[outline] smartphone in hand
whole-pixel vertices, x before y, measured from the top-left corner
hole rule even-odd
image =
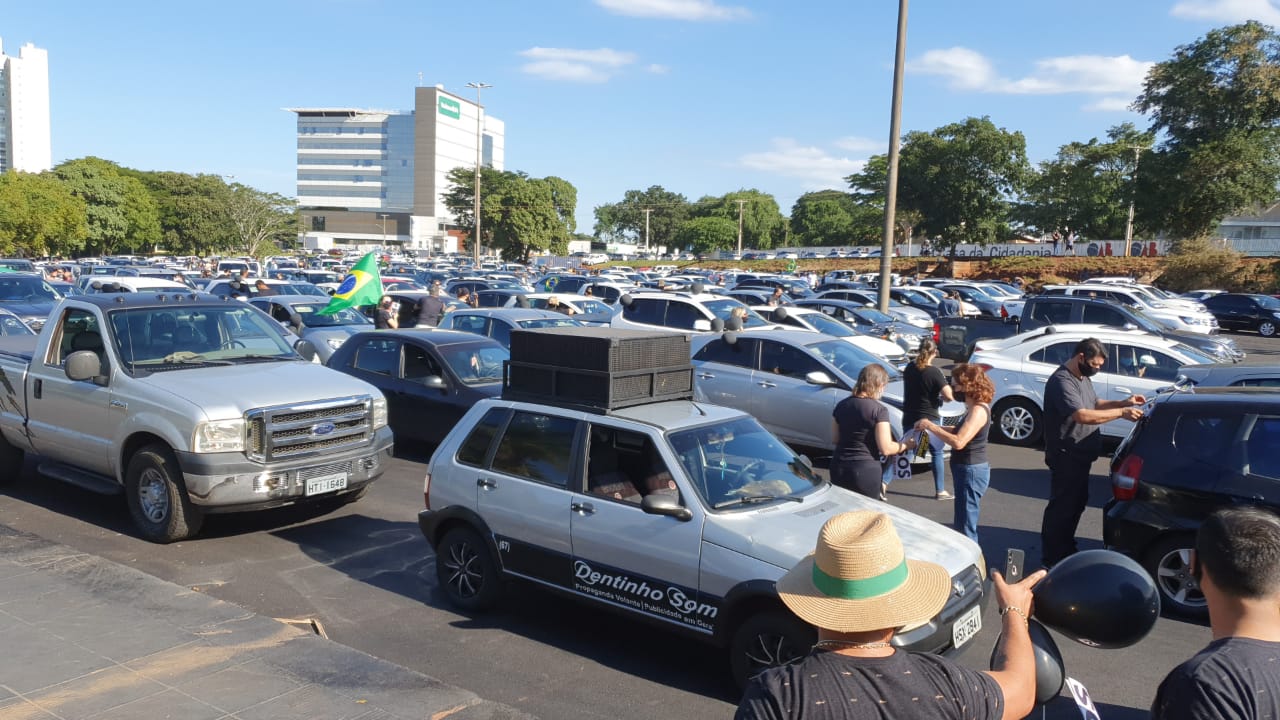
[[[1022,549],[1009,548],[1007,552],[1004,578],[1007,583],[1012,584],[1019,582],[1023,577],[1024,571],[1025,553]]]

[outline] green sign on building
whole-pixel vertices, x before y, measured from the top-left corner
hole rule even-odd
[[[443,96],[439,96],[438,101],[438,110],[439,114],[455,119],[460,119],[461,111],[459,102],[453,99]]]

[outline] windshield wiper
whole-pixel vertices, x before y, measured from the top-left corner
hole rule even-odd
[[[168,355],[160,361],[166,365],[206,365],[223,366],[233,364],[229,361],[220,359],[209,359],[199,355],[187,355]]]
[[[803,497],[792,495],[768,495],[758,494],[756,495],[747,495],[729,500],[723,501],[714,505],[715,509],[738,505],[752,504],[774,500],[785,500],[799,503],[803,503]]]
[[[240,360],[265,361],[283,361],[292,360],[296,359],[285,356],[256,354],[249,354],[247,355],[241,355],[226,359],[227,364],[233,364],[233,361]]]

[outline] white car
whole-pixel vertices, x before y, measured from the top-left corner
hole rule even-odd
[[[804,329],[843,339],[866,351],[884,359],[888,364],[900,371],[905,368],[908,358],[904,349],[896,343],[879,338],[857,333],[846,323],[831,317],[817,309],[791,306],[781,307],[758,306],[753,308],[766,319],[786,327]]]
[[[992,432],[994,437],[1009,444],[1027,446],[1034,444],[1043,433],[1044,388],[1051,374],[1073,356],[1077,343],[1086,338],[1097,338],[1107,349],[1108,361],[1092,381],[1099,400],[1118,400],[1135,394],[1149,396],[1178,380],[1184,365],[1213,363],[1214,359],[1190,346],[1142,332],[1095,326],[1050,326],[997,341],[981,340],[968,361],[982,367],[995,386]],[[1129,420],[1116,420],[1099,426],[1103,435],[1118,438],[1126,436],[1133,425]]]
[[[1218,321],[1206,310],[1191,309],[1181,304],[1188,301],[1180,301],[1176,304],[1157,299],[1152,293],[1138,286],[1118,284],[1083,284],[1066,286],[1050,285],[1045,287],[1043,294],[1094,297],[1111,300],[1138,309],[1174,330],[1212,335],[1218,328]]]
[[[708,293],[662,292],[643,292],[624,296],[618,300],[622,311],[614,315],[611,323],[613,327],[640,330],[672,329],[689,332],[720,332],[730,320],[736,309],[740,311],[743,329],[771,327],[771,324],[738,300]]]
[[[84,294],[94,294],[116,292],[133,292],[184,293],[191,292],[191,288],[183,283],[157,278],[142,276],[101,276],[89,283],[84,289]]]

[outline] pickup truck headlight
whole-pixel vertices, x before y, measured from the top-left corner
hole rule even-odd
[[[373,400],[372,409],[372,415],[373,429],[376,430],[387,426],[388,422],[388,416],[387,403],[384,397],[379,396]]]
[[[331,349],[336,350],[340,349],[344,343],[346,339],[336,338],[327,338],[325,342]]]
[[[246,427],[245,421],[241,418],[231,420],[211,421],[202,422],[197,425],[193,434],[192,449],[195,453],[231,452],[243,452],[245,448]]]

